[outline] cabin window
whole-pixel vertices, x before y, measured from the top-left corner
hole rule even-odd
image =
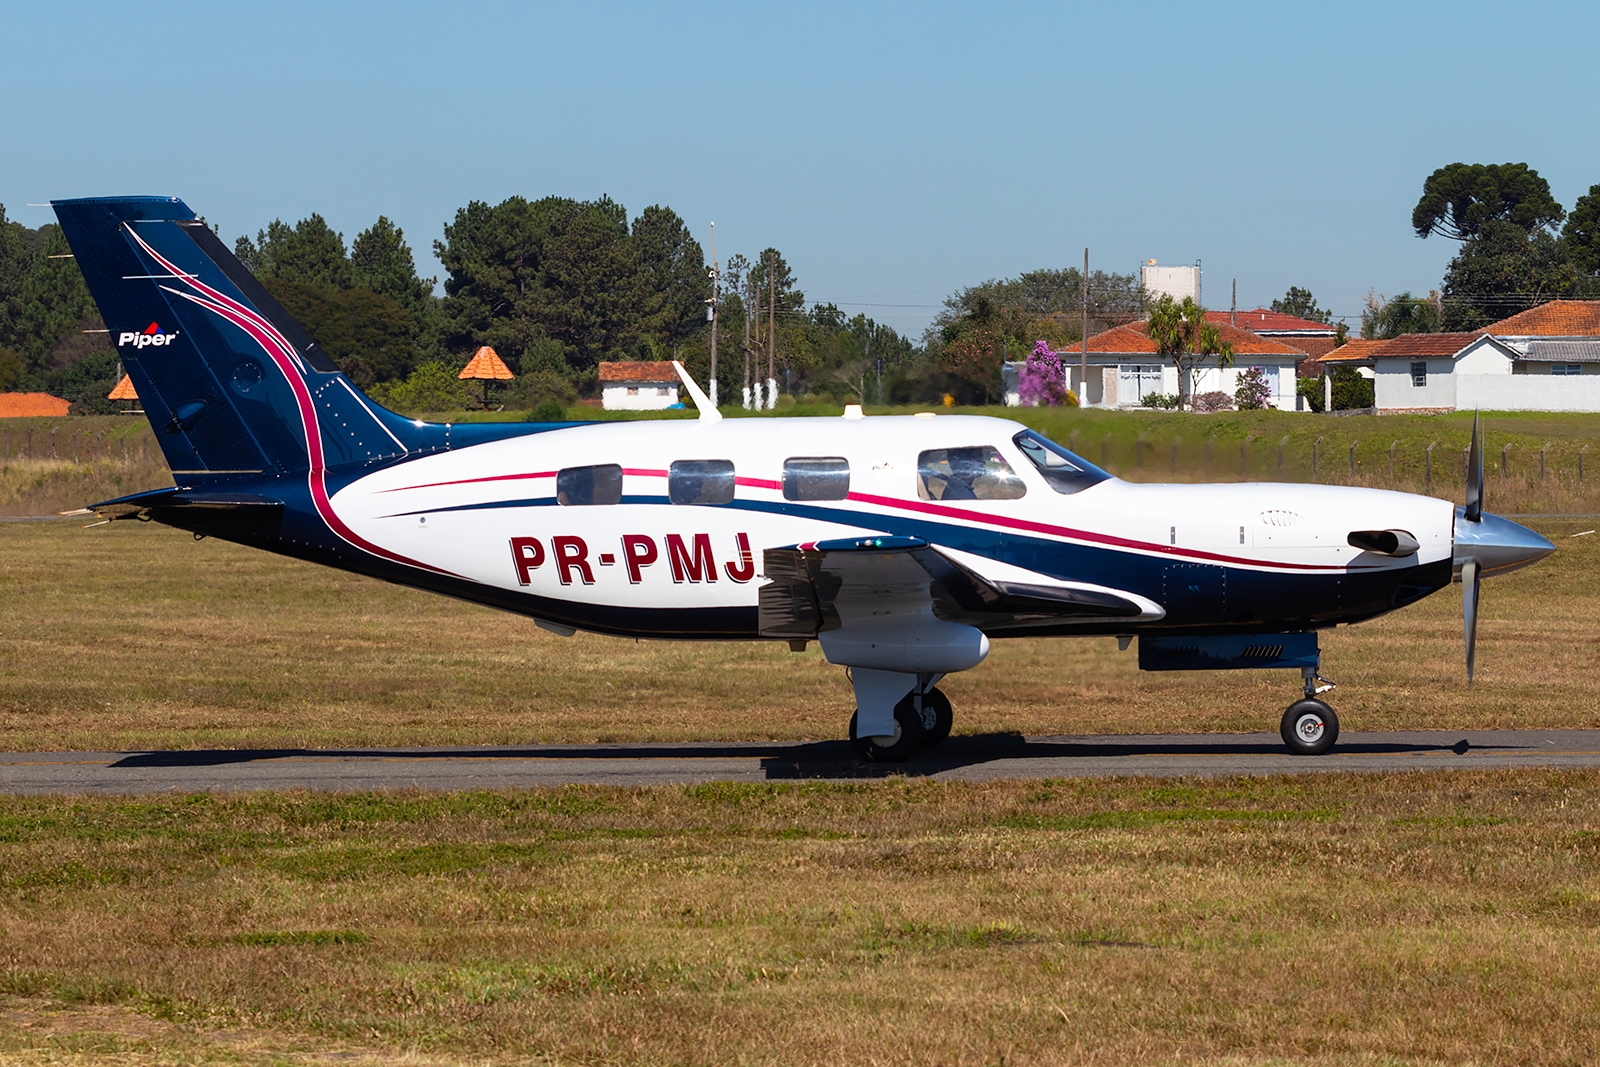
[[[1582,364],[1574,364],[1552,363],[1552,375],[1571,376],[1577,376],[1582,374]]]
[[[932,450],[920,453],[918,463],[918,492],[922,499],[947,501],[960,500],[996,500],[1021,498],[1026,492],[1026,486],[997,450],[991,446],[966,447]]]
[[[784,498],[793,501],[822,501],[847,499],[850,486],[850,467],[847,459],[840,457],[795,457],[785,460],[782,475],[782,487]]]
[[[1031,430],[1026,430],[1014,437],[1013,441],[1033,464],[1053,490],[1063,494],[1072,494],[1097,484],[1111,477],[1108,473],[1089,463],[1048,438]]]
[[[557,473],[557,499],[559,504],[567,506],[612,505],[620,503],[622,494],[622,468],[616,463],[563,469]]]
[[[669,499],[674,505],[718,505],[732,503],[735,493],[735,467],[730,460],[683,460],[671,462],[668,479]]]
[[[1410,364],[1410,371],[1412,383],[1414,387],[1424,387],[1427,383],[1427,365],[1425,361],[1415,361]]]

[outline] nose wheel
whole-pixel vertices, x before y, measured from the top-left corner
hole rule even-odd
[[[1330,750],[1338,739],[1339,725],[1337,715],[1329,705],[1315,698],[1297,700],[1286,709],[1280,725],[1280,734],[1285,744],[1292,753],[1299,755],[1321,755]]]

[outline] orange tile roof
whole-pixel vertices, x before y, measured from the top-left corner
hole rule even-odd
[[[1485,331],[1442,333],[1417,333],[1405,334],[1384,342],[1375,350],[1370,353],[1370,358],[1384,358],[1411,359],[1427,357],[1452,357],[1472,343],[1485,335]]]
[[[1387,339],[1351,339],[1343,346],[1316,357],[1315,362],[1327,364],[1357,361],[1363,361],[1372,357],[1374,350],[1389,343]]]
[[[1494,336],[1544,336],[1548,337],[1573,336],[1600,336],[1600,300],[1554,300],[1494,323],[1484,329]]]
[[[129,375],[124,374],[112,391],[107,395],[107,399],[114,400],[126,400],[135,401],[139,398]]]
[[[66,416],[70,409],[70,401],[43,393],[0,393],[0,418],[47,416]]]
[[[1266,309],[1258,308],[1233,312],[1209,310],[1205,312],[1206,321],[1226,325],[1232,325],[1258,333],[1269,334],[1277,332],[1303,332],[1333,335],[1337,328],[1334,324],[1324,323]]]
[[[641,382],[677,384],[679,380],[676,370],[670,361],[631,361],[627,362],[601,362],[598,366],[598,377],[601,382]]]
[[[492,347],[482,345],[458,376],[459,379],[504,380],[512,380],[514,376]]]
[[[1140,354],[1155,354],[1158,346],[1148,337],[1148,323],[1138,322],[1112,328],[1089,338],[1088,348],[1091,353]],[[1249,330],[1228,326],[1225,322],[1217,324],[1221,340],[1231,344],[1235,356],[1270,355],[1303,357],[1305,353],[1300,349],[1261,336]]]

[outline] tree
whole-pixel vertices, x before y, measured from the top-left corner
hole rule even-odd
[[[971,314],[980,299],[995,309],[1003,330],[1023,347],[1047,332],[1057,334],[1051,339],[1060,345],[1081,339],[1083,284],[1081,270],[1075,268],[1041,269],[1023,273],[1014,278],[992,279],[950,295],[924,335],[924,344],[937,344],[943,328]],[[1093,271],[1089,277],[1089,330],[1093,333],[1134,320],[1144,311],[1145,303],[1136,276]]]
[[[1233,356],[1231,344],[1222,341],[1217,325],[1205,321],[1204,310],[1190,297],[1185,297],[1181,304],[1174,302],[1170,296],[1164,295],[1151,307],[1148,325],[1149,335],[1156,344],[1158,353],[1170,360],[1177,370],[1180,408],[1187,410],[1191,407],[1194,387],[1207,359],[1214,358],[1219,369],[1231,365]]]
[[[768,247],[759,255],[749,269],[749,277],[760,297],[764,310],[769,290],[768,281],[769,263],[776,290],[776,307],[778,316],[798,315],[804,311],[806,300],[804,292],[798,289],[798,284],[793,272],[778,249]]]
[[[279,220],[274,220],[265,230],[259,231],[255,242],[242,235],[235,243],[235,255],[258,278],[280,278],[332,289],[347,289],[353,286],[352,272],[342,235],[332,230],[319,214],[314,213],[291,228]]]
[[[356,385],[366,388],[374,384],[406,378],[418,361],[414,342],[415,320],[405,308],[389,297],[366,288],[339,290],[281,278],[269,278],[263,282],[271,293]]]
[[[705,327],[706,300],[712,295],[703,251],[680,217],[669,208],[655,205],[644,210],[632,225],[631,239],[637,253],[642,292],[641,301],[642,329],[664,348],[681,344]]]
[[[1443,312],[1438,292],[1432,292],[1426,297],[1413,297],[1408,290],[1388,300],[1369,290],[1362,315],[1361,337],[1365,339],[1389,339],[1408,333],[1438,332],[1441,328]]]
[[[1457,162],[1438,169],[1425,180],[1423,194],[1413,211],[1412,224],[1417,235],[1425,238],[1434,232],[1462,242],[1479,235],[1487,224],[1496,221],[1508,222],[1526,233],[1558,225],[1564,216],[1562,206],[1553,199],[1547,182],[1525,163],[1485,164],[1470,165]]]
[[[1543,228],[1530,232],[1515,223],[1495,220],[1484,224],[1477,236],[1465,242],[1447,267],[1443,283],[1444,330],[1472,330],[1553,299],[1574,295],[1579,279],[1567,245]]]
[[[1563,228],[1562,236],[1568,247],[1574,268],[1582,275],[1593,275],[1600,272],[1600,185],[1592,185],[1586,194],[1578,199]]]
[[[1282,299],[1274,299],[1270,305],[1272,311],[1290,315],[1310,321],[1325,323],[1332,323],[1332,312],[1319,308],[1313,295],[1309,290],[1291,286]]]
[[[403,230],[381,215],[376,222],[357,236],[351,247],[350,262],[350,277],[353,287],[366,289],[386,297],[416,315],[431,295],[435,279],[419,279],[412,251],[404,239]]]

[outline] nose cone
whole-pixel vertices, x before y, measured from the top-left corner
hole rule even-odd
[[[1464,508],[1456,507],[1453,561],[1457,573],[1465,559],[1477,558],[1484,576],[1508,572],[1528,565],[1541,559],[1555,551],[1554,543],[1520,524],[1485,512],[1478,523],[1465,520]]]

